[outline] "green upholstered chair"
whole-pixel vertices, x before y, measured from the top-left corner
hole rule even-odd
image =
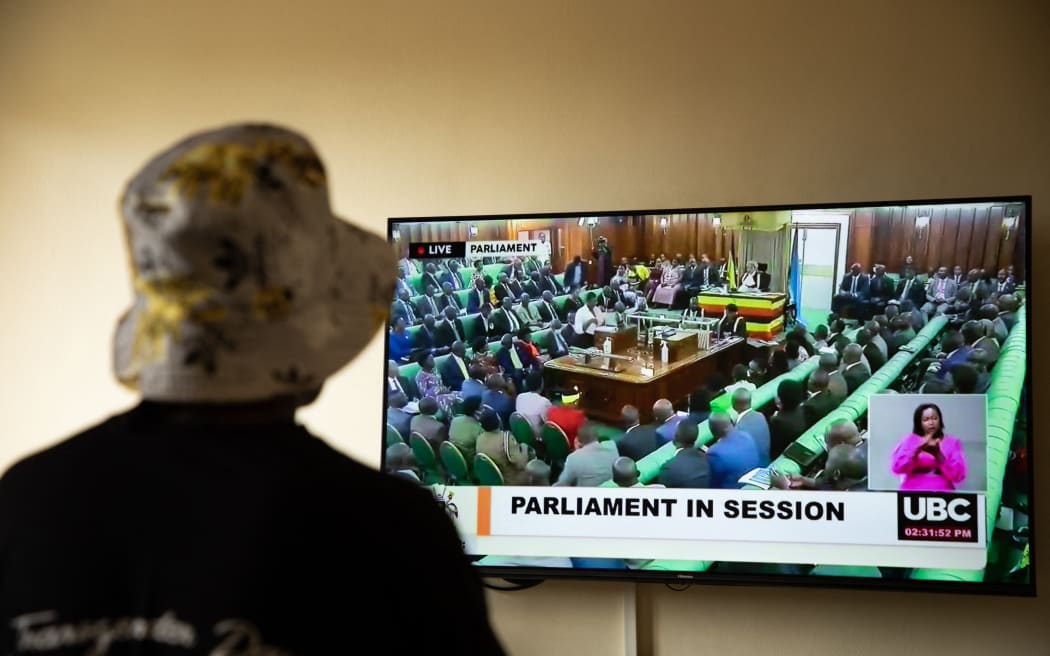
[[[408,379],[414,388],[415,385],[415,379],[420,369],[419,363],[411,362],[411,363],[399,366],[399,374]]]
[[[551,331],[548,329],[540,329],[532,332],[531,335],[531,339],[541,354],[547,354],[547,345]]]
[[[471,485],[472,481],[469,469],[468,464],[459,448],[451,442],[445,441],[439,447],[439,452],[441,461],[449,477],[451,483],[462,485]]]
[[[476,337],[481,335],[481,327],[482,323],[480,313],[473,313],[460,318],[464,329],[464,338],[468,343],[473,341]]]
[[[475,454],[474,465],[474,472],[477,478],[479,486],[501,486],[505,484],[503,475],[497,466],[491,458],[484,454]]]
[[[509,424],[511,433],[519,443],[535,447],[536,443],[536,439],[535,434],[531,425],[521,414],[514,412],[510,415]]]
[[[465,290],[469,292],[471,278],[473,274],[473,267],[460,267],[458,274]]]
[[[424,473],[424,482],[428,484],[441,483],[445,482],[438,459],[431,445],[420,433],[414,431],[410,433],[409,444],[412,449],[417,464]]]
[[[416,345],[418,344],[418,335],[421,329],[421,325],[416,325],[406,328],[405,332],[411,343],[411,344]]]
[[[389,424],[386,424],[386,436],[385,443],[387,447],[400,443],[404,443],[403,437],[395,427]]]
[[[564,431],[558,425],[551,422],[544,422],[541,431],[541,436],[548,460],[551,465],[559,465],[563,464],[571,449],[568,438]]]
[[[460,306],[465,309],[467,306],[469,293],[470,289],[462,289],[455,292],[455,295]]]
[[[564,287],[564,272],[557,274],[554,277],[557,282]]]
[[[423,294],[425,290],[422,287],[422,274],[415,274],[417,275],[412,275],[407,278],[408,283],[410,288],[418,295]]]
[[[500,274],[504,272],[508,265],[501,263],[495,263],[482,266],[483,274],[491,277],[493,281],[497,281]]]

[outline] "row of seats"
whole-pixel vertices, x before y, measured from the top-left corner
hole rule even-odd
[[[508,265],[503,263],[497,263],[482,266],[482,274],[488,276],[494,281],[498,280],[500,274],[505,272]],[[425,294],[422,284],[423,275],[421,270],[419,273],[407,277],[407,281],[410,288],[416,291],[418,295]],[[461,266],[458,271],[459,277],[463,286],[469,290],[471,278],[474,272],[473,267]],[[554,276],[559,284],[564,284],[564,273],[559,273]],[[419,265],[417,262],[417,269]]]
[[[1027,350],[1026,306],[1021,305],[1017,313],[1017,322],[1004,344],[994,370],[987,396],[987,458],[986,525],[989,529],[995,525],[1001,504],[1004,479],[1009,459],[1017,414],[1019,409],[1026,376]],[[925,580],[981,582],[984,576],[984,570],[918,569],[912,572],[912,579]],[[988,548],[993,548],[989,533]]]

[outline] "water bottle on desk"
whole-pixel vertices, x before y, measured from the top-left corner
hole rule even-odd
[[[667,364],[669,360],[669,348],[666,340],[662,340],[661,349],[660,351],[661,355],[661,361],[663,364]]]
[[[610,337],[606,337],[603,343],[603,351],[605,355],[611,354],[613,350],[612,347],[612,341]]]

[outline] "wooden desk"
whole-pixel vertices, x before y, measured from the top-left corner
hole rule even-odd
[[[635,405],[639,410],[643,422],[652,421],[652,406],[659,399],[666,398],[675,403],[685,400],[694,389],[703,384],[715,371],[727,376],[733,366],[742,360],[745,339],[734,338],[665,365],[659,361],[659,350],[654,364],[652,377],[642,375],[642,359],[634,348],[620,354],[635,357],[634,361],[613,361],[620,370],[614,372],[599,368],[606,362],[605,358],[595,357],[591,365],[583,364],[581,357],[570,355],[546,362],[544,366],[544,375],[547,385],[566,387],[577,386],[581,392],[581,408],[589,416],[604,422],[619,424],[621,408],[625,405]]]

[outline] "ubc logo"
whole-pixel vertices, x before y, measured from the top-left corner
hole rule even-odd
[[[939,497],[911,497],[904,500],[904,514],[907,519],[914,520],[925,520],[939,522],[949,519],[958,522],[964,522],[972,518],[972,513],[968,511],[972,507],[969,499],[959,498],[949,500]]]
[[[918,492],[899,492],[898,497],[898,540],[909,540],[955,542],[978,542],[978,520],[979,506],[976,494],[967,494]]]

